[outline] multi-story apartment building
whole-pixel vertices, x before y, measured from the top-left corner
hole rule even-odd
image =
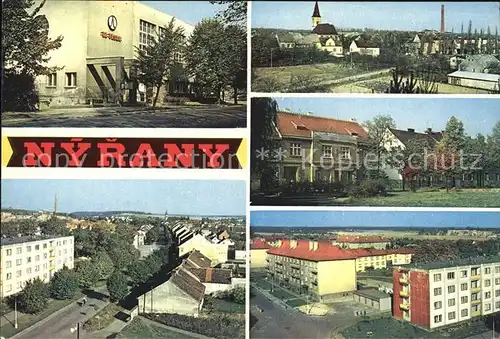
[[[411,263],[412,255],[411,250],[402,248],[400,249],[385,250],[371,249],[359,248],[349,250],[356,258],[356,272],[362,272],[374,269],[387,269],[394,265],[403,265]]]
[[[419,265],[406,265],[393,268],[393,283],[394,287],[393,310],[395,317],[428,329],[432,329],[467,320],[473,317],[485,315],[500,311],[500,257],[491,257],[487,258],[475,258],[451,261],[437,262]]]
[[[259,238],[255,238],[251,240],[250,249],[250,267],[253,269],[262,269],[266,267],[267,251],[273,247],[270,244],[263,240]]]
[[[37,277],[46,283],[52,278],[54,273],[66,266],[71,269],[74,267],[74,236],[58,237],[25,237],[11,238],[5,238],[1,239],[0,294],[1,298],[20,292],[24,286],[26,282]]]
[[[390,242],[388,239],[378,236],[348,235],[350,234],[339,234],[333,243],[339,245],[340,247],[354,249],[363,248],[386,249]]]
[[[278,124],[275,137],[280,141],[283,156],[276,160],[279,164],[278,178],[289,182],[306,181],[316,181],[349,183],[353,181],[363,162],[363,150],[367,147],[368,134],[357,121],[346,121],[316,116],[286,112],[278,112]]]

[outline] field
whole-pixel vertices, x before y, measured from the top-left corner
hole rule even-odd
[[[385,75],[377,78],[357,81],[335,85],[329,87],[330,91],[336,93],[372,93],[372,88],[376,92],[384,92],[384,89],[388,87],[393,76]],[[438,94],[488,94],[488,91],[441,83],[438,86]]]
[[[452,191],[448,192],[444,190],[415,192],[405,191],[391,192],[390,196],[367,198],[350,198],[346,201],[346,205],[357,206],[384,206],[407,207],[496,207],[500,207],[500,191],[496,189],[482,190],[469,190]]]
[[[296,77],[302,77],[310,79],[315,85],[328,85],[342,78],[364,76],[363,74],[374,72],[356,67],[350,68],[337,63],[325,63],[323,64],[303,65],[295,66],[256,68],[254,70],[254,81],[252,84],[252,90],[257,91],[266,92],[265,85],[263,79],[272,80],[277,81],[278,88],[277,91],[286,92],[292,80],[292,75]]]
[[[188,339],[195,338],[194,336],[190,336],[181,332],[173,331],[151,324],[145,322],[140,319],[136,318],[116,337],[122,339],[141,339],[145,338],[156,339],[164,338],[175,339]]]

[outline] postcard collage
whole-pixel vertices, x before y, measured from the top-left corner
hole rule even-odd
[[[392,338],[473,339],[500,338],[500,2],[261,1],[124,1],[2,0],[2,36],[0,338],[33,339],[249,338],[380,339]]]

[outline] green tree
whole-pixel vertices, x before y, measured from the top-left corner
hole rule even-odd
[[[251,113],[251,155],[252,161],[250,161],[252,175],[259,178],[262,189],[269,189],[277,183],[276,173],[277,169],[276,164],[271,161],[279,147],[279,142],[277,138],[278,117],[277,113],[278,109],[278,104],[273,98],[252,98]]]
[[[60,48],[63,37],[49,38],[49,24],[45,16],[39,14],[46,1],[37,2],[33,0],[3,0],[2,5],[2,59],[3,63],[2,96],[2,110],[32,111],[36,109],[34,80],[36,76],[53,72],[54,68],[47,67],[47,62],[51,59],[47,56],[50,51]]]
[[[159,251],[155,251],[157,252],[151,254],[145,258],[145,265],[148,267],[149,275],[152,276],[158,273],[161,269],[163,265],[162,259],[158,254],[154,254]]]
[[[124,274],[119,271],[115,271],[109,278],[107,281],[107,288],[110,295],[112,301],[119,301],[125,298],[128,294],[128,289],[127,278]]]
[[[173,69],[178,62],[175,60],[176,56],[182,54],[185,40],[184,31],[181,26],[176,27],[174,18],[164,27],[158,37],[153,39],[143,50],[136,46],[137,57],[134,61],[134,65],[138,71],[138,79],[148,87],[152,87],[156,88],[156,92],[152,104],[154,108],[157,102],[160,90],[167,80],[171,78],[171,74]]]
[[[106,279],[113,273],[114,269],[114,264],[112,260],[109,255],[105,252],[101,251],[102,252],[99,252],[91,258],[93,264],[97,267],[99,280]]]
[[[380,176],[381,171],[381,167],[384,162],[383,157],[388,154],[388,150],[384,146],[386,139],[387,132],[389,128],[395,128],[396,126],[395,122],[390,115],[377,115],[371,120],[365,121],[364,126],[367,129],[370,142],[369,152],[375,156],[376,166],[376,173],[377,177]]]
[[[151,275],[151,271],[150,268],[144,260],[136,260],[128,265],[127,268],[127,274],[130,278],[132,282],[134,285],[138,285],[144,283],[148,280]]]
[[[238,104],[238,89],[246,89],[247,71],[247,36],[246,27],[235,25],[230,25],[225,28],[226,40],[232,42],[227,44],[226,49],[226,57],[229,64],[226,64],[227,70],[228,83],[232,86],[233,92],[233,100],[234,104]]]
[[[126,267],[130,263],[139,258],[140,254],[138,250],[134,248],[132,244],[124,242],[116,238],[112,238],[112,239],[106,246],[106,250],[108,254],[112,260],[116,269],[122,269]]]
[[[145,244],[152,244],[158,241],[160,237],[159,234],[159,227],[156,226],[154,227],[146,233],[145,240]]]
[[[31,218],[27,219],[22,219],[18,221],[19,225],[19,233],[30,236],[35,235],[35,234],[38,230],[38,224],[36,220]]]
[[[487,167],[492,169],[496,169],[500,168],[500,120],[494,126],[491,134],[488,135],[486,143],[486,149]]]
[[[220,5],[226,5],[226,8],[218,13],[216,17],[220,18],[226,22],[231,23],[238,23],[244,25],[246,21],[247,15],[247,1],[246,0],[242,1],[210,1],[210,3]]]
[[[70,235],[70,232],[66,225],[65,221],[56,217],[57,216],[52,216],[51,218],[47,220],[40,223],[40,228],[43,234],[47,235],[60,236],[66,236]]]
[[[439,143],[437,153],[438,159],[436,163],[438,172],[444,174],[447,178],[447,190],[449,187],[450,181],[451,179],[453,186],[455,183],[455,178],[457,174],[463,173],[464,168],[461,168],[461,159],[463,159],[462,153],[466,143],[466,137],[463,122],[452,116],[448,121],[445,128],[442,139]]]
[[[21,312],[31,314],[38,313],[44,310],[47,306],[50,293],[49,286],[37,277],[37,278],[26,282],[24,289],[18,294],[17,301],[18,307]]]
[[[79,279],[78,275],[74,270],[70,270],[67,266],[62,267],[64,268],[55,273],[50,283],[50,290],[52,295],[57,299],[69,299],[73,298],[76,294],[78,290],[79,286]]]
[[[244,287],[238,286],[239,287],[235,287],[232,291],[232,298],[234,302],[241,304],[245,304],[246,302],[246,290]]]
[[[77,263],[75,271],[77,272],[80,285],[87,288],[93,287],[99,279],[100,274],[99,269],[93,261],[89,260],[85,260]]]

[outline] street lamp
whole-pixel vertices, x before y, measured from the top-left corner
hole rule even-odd
[[[76,333],[77,339],[80,339],[80,322],[78,322],[76,326],[71,328],[70,327],[70,332],[73,333],[77,332]]]
[[[274,48],[270,48],[270,53],[271,51],[270,56],[270,66],[272,69],[273,65],[273,52]]]
[[[14,328],[17,329],[18,329],[18,325],[17,308],[17,295],[15,295],[15,303],[14,307],[15,305],[14,316]]]

